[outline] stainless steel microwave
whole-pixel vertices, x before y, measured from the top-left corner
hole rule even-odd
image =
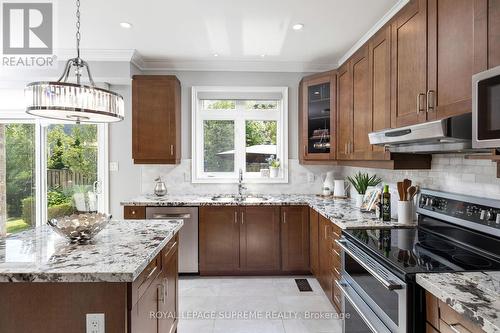
[[[477,74],[472,77],[473,94],[472,135],[472,142],[473,148],[500,148],[500,66],[499,66]]]

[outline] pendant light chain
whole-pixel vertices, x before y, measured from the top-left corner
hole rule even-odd
[[[80,42],[81,38],[80,27],[81,26],[80,19],[80,0],[76,0],[76,4],[77,8],[76,15],[77,20],[76,25],[77,30],[76,33],[77,53],[77,58],[80,59]]]

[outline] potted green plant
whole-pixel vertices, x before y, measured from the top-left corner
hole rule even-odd
[[[267,159],[268,165],[269,163],[270,177],[272,178],[276,178],[278,177],[281,164],[279,158],[275,158],[275,157],[273,154],[271,157]]]
[[[382,181],[382,179],[376,175],[369,176],[368,173],[363,173],[359,172],[352,177],[347,177],[347,179],[352,185],[358,193],[356,197],[356,206],[361,207],[363,200],[363,198],[369,186],[375,186],[379,185]]]

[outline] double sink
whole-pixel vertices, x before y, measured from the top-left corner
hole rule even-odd
[[[269,198],[262,196],[249,195],[245,196],[231,195],[218,195],[212,197],[211,200],[215,202],[221,202],[230,203],[234,202],[243,203],[259,203],[264,202],[269,200]]]

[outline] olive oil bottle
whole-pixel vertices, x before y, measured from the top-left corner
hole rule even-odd
[[[385,185],[384,188],[382,196],[382,220],[385,221],[391,221],[391,199],[388,185]]]

